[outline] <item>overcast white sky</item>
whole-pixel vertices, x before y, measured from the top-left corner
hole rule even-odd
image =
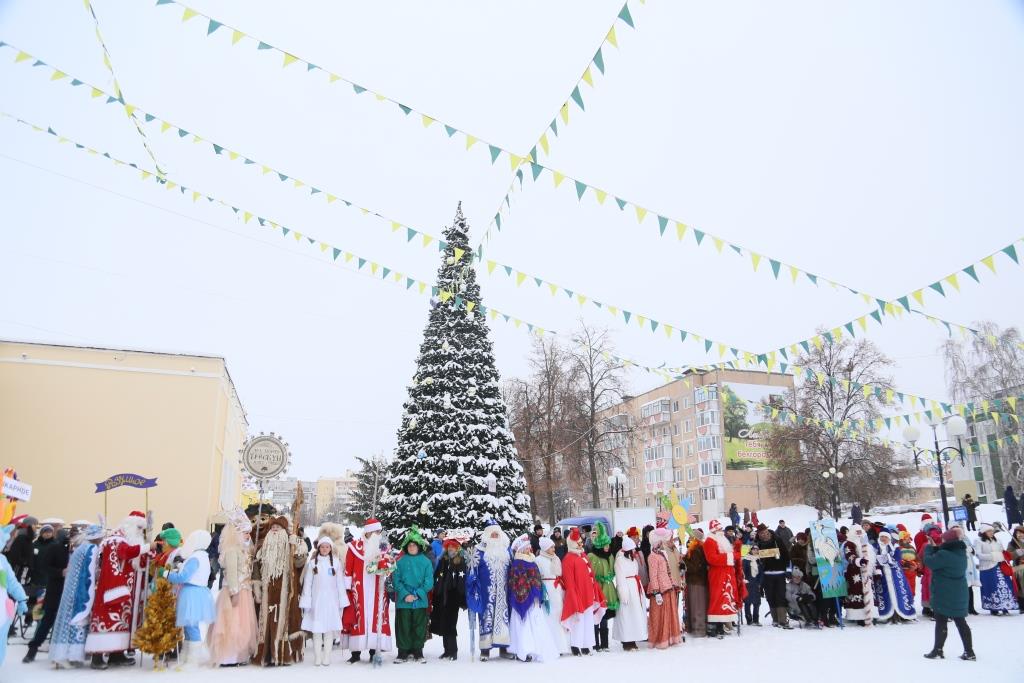
[[[606,50],[607,74],[582,90],[587,106],[552,144],[548,165],[750,248],[883,297],[901,296],[1020,238],[1024,213],[1024,5],[1010,0],[825,3],[631,1],[636,31],[618,27],[619,50]],[[224,355],[255,430],[281,432],[293,447],[295,473],[306,478],[341,473],[359,455],[390,450],[428,309],[427,298],[326,262],[317,251],[239,221],[218,205],[197,204],[5,119],[0,122],[0,338]],[[205,20],[180,21],[181,8],[147,2],[93,0],[120,82],[129,101],[184,128],[404,223],[438,235],[461,199],[476,236],[483,233],[510,181],[509,165],[421,123],[298,64],[282,70],[279,57],[221,30],[207,39]],[[192,0],[197,9],[469,132],[525,155],[566,97],[621,7],[621,0],[562,2],[344,3]],[[561,188],[543,177],[517,195],[489,256],[600,299],[744,348],[760,351],[809,337],[818,325],[834,327],[868,311],[862,300],[848,294],[753,274],[746,258],[657,236],[657,226]],[[150,125],[150,145],[171,178],[416,277],[432,282],[439,258],[356,211],[314,200],[269,176]],[[149,167],[149,160],[124,112],[14,60],[14,52],[0,49],[0,110],[46,126],[103,151]],[[620,353],[651,365],[717,362],[717,353],[624,326],[605,313],[482,270],[483,302],[551,330],[569,331],[578,317],[613,329]],[[89,16],[79,0],[0,2],[0,38],[90,83],[111,87]],[[870,326],[870,337],[897,361],[896,385],[909,393],[946,398],[938,346],[946,332],[921,319]],[[1024,273],[1000,259],[1000,273],[926,309],[961,324],[983,319],[1020,326]],[[491,327],[502,377],[523,373],[530,340],[524,330],[498,322]],[[638,374],[633,387],[644,391],[656,381]]]

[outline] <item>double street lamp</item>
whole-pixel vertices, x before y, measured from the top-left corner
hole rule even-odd
[[[615,507],[620,507],[620,497],[624,492],[625,487],[628,482],[628,478],[619,467],[614,467],[607,479],[609,485],[615,498]]]
[[[839,508],[840,504],[839,485],[844,476],[842,472],[837,470],[835,467],[831,467],[827,470],[822,472],[822,477],[827,481],[831,480],[831,501],[832,515],[833,519],[839,519]]]
[[[933,431],[934,451],[913,447],[915,467],[919,467],[919,456],[924,453],[929,453],[934,456],[936,468],[938,472],[944,524],[945,528],[949,529],[949,506],[945,486],[944,463],[949,461],[950,457],[949,453],[954,452],[958,454],[961,464],[965,464],[964,452],[961,439],[967,432],[967,425],[965,419],[957,415],[949,417],[945,424],[945,428],[948,440],[956,439],[958,446],[950,445],[940,449],[937,431],[937,426],[943,421],[939,415],[933,413],[927,421]],[[914,445],[920,436],[920,431],[915,425],[908,425],[903,431],[904,439]]]
[[[570,498],[563,499],[563,502],[566,507],[568,511],[568,516],[572,517],[573,513],[574,507],[577,506],[577,502],[575,498]]]

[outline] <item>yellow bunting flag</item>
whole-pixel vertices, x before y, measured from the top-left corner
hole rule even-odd
[[[593,87],[593,83],[591,71],[590,66],[584,72],[582,76],[582,80],[592,87]]]
[[[190,19],[194,17],[198,14],[195,10],[191,9],[192,8],[185,7],[182,17],[182,22],[188,21]]]
[[[545,154],[549,154],[549,145],[546,132],[539,138],[539,143],[543,150]]]
[[[31,55],[23,51],[18,51],[14,61],[17,63],[31,59],[32,57]]]
[[[955,290],[959,292],[960,290],[956,272],[943,279],[944,281],[951,285]]]
[[[457,261],[461,260],[462,256],[465,254],[465,250],[455,247],[453,250],[455,260]]]
[[[286,67],[298,60],[297,57],[289,53],[284,53],[282,67]]]
[[[568,101],[561,106],[560,114],[562,119],[565,124],[568,124],[569,120],[569,114]]]
[[[606,37],[606,41],[613,46],[617,48],[618,47],[616,34],[614,25],[609,31]]]
[[[466,134],[466,150],[469,150],[477,141],[476,137]]]
[[[642,223],[644,220],[648,212],[645,208],[639,206],[635,206],[635,210],[638,223]]]
[[[557,171],[552,171],[553,175],[554,185],[556,189],[565,178],[564,174]]]
[[[981,259],[981,262],[994,274],[996,273],[996,269],[994,263],[994,256],[990,255]]]
[[[497,265],[495,261],[489,260],[488,260],[486,265],[488,274],[493,274],[493,272],[496,266]]]
[[[435,122],[435,120],[427,115],[421,115],[422,123],[424,128],[428,128],[431,124]]]
[[[676,232],[678,240],[683,240],[687,229],[686,225],[680,222],[675,222]]]
[[[516,271],[516,285],[518,286],[522,284],[527,276],[524,272]]]
[[[760,261],[761,255],[754,253],[755,252],[750,252],[753,269],[755,271],[757,271]]]
[[[242,32],[235,29],[232,34],[232,40],[231,38],[232,45],[237,44],[242,38],[245,34]]]

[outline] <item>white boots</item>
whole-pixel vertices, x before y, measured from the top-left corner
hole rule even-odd
[[[179,657],[177,669],[186,669],[193,670],[199,667],[203,658],[203,643],[200,641],[191,641],[185,640],[182,644],[182,648]]]
[[[329,666],[331,653],[333,648],[335,632],[329,632],[325,633],[311,633],[314,661],[314,666]]]

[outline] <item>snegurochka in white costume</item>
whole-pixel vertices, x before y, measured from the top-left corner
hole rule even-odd
[[[335,555],[333,541],[327,536],[319,538],[306,564],[302,578],[302,591],[299,605],[302,610],[302,629],[311,633],[315,666],[328,666],[335,637],[341,630],[341,613],[348,604],[342,565]]]

